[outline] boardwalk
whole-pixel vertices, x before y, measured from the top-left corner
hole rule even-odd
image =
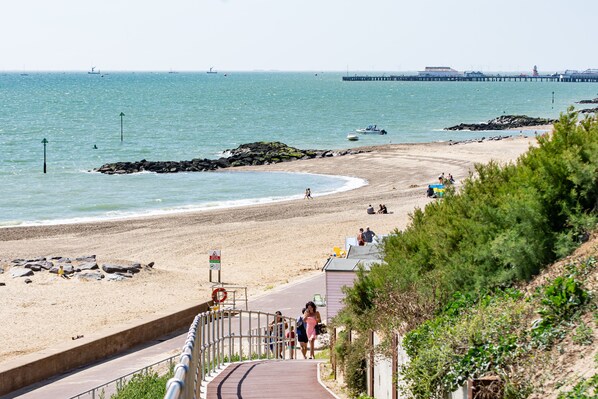
[[[48,380],[41,382],[4,396],[0,399],[60,399],[69,398],[85,391],[178,353],[183,345],[187,337],[187,330],[174,337],[159,340],[146,344],[92,365],[75,370],[63,375],[58,375]],[[279,309],[284,314],[292,316],[299,314],[306,301],[311,299],[315,293],[325,294],[325,281],[323,272],[300,281],[282,286],[249,300],[249,307],[267,312],[273,312]],[[319,308],[322,318],[326,319],[326,308]],[[93,397],[89,394],[85,399]]]
[[[231,365],[207,385],[207,399],[274,399],[282,398],[331,399],[337,398],[319,383],[317,377],[317,361],[303,360],[295,360],[279,361],[274,360],[259,362],[250,362]]]

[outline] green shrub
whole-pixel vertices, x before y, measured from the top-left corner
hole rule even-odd
[[[172,370],[164,376],[160,376],[155,372],[142,373],[134,375],[132,379],[123,386],[117,389],[117,393],[111,396],[111,399],[162,399],[166,392],[166,383],[173,375]]]
[[[512,312],[502,316],[488,293],[513,287],[518,281],[528,280],[553,261],[567,255],[589,236],[598,219],[598,118],[586,118],[578,124],[577,114],[571,109],[555,125],[553,133],[538,138],[538,144],[512,164],[500,165],[494,162],[475,166],[475,173],[465,180],[459,192],[449,189],[443,199],[413,212],[410,225],[402,231],[396,230],[385,242],[385,263],[373,266],[369,272],[360,271],[353,287],[346,290],[345,307],[337,318],[338,323],[364,333],[372,329],[407,332],[403,343],[411,359],[411,364],[403,369],[403,375],[415,398],[437,398],[470,375],[478,375],[484,370],[500,372],[530,345],[548,347],[565,335],[567,328],[562,322],[571,319],[590,299],[577,281],[584,281],[582,268],[555,281],[536,298],[518,308],[502,296],[503,306],[514,306]],[[540,318],[532,327],[521,325],[520,313],[537,311],[541,300]],[[519,331],[516,339],[511,336],[512,330]],[[592,259],[587,262],[591,269],[596,261]],[[443,378],[450,371],[450,379]]]

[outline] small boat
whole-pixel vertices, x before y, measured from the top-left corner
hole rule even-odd
[[[217,74],[218,72],[213,70],[213,67],[210,67],[209,71],[206,72],[209,74]]]
[[[95,71],[96,66],[95,68],[95,66],[91,68],[91,71],[88,71],[88,75],[89,74],[99,75],[100,73],[99,69],[98,71]]]
[[[356,132],[362,134],[375,134],[384,135],[388,133],[383,129],[379,129],[378,130],[377,125],[369,125],[368,127],[360,129],[357,129]]]
[[[350,141],[358,141],[360,137],[355,134],[350,133],[350,134],[347,135],[347,139]]]

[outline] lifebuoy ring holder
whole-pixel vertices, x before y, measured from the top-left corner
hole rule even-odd
[[[225,288],[221,287],[217,288],[215,288],[212,293],[212,300],[216,303],[222,303],[226,300],[227,296],[227,292]]]

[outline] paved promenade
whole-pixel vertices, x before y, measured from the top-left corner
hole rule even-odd
[[[291,398],[321,399],[336,398],[330,393],[317,381],[317,361],[309,360],[294,360],[282,361],[272,360],[273,361],[239,363],[231,365],[209,383],[207,391],[207,399],[268,399]]]
[[[0,399],[10,399],[14,398],[27,399],[67,399],[86,391],[179,353],[185,341],[187,333],[186,329],[178,335],[151,342],[95,364],[77,369],[73,371],[30,386],[1,397]],[[312,299],[315,293],[325,295],[325,284],[324,273],[320,272],[313,276],[294,283],[287,284],[250,299],[248,305],[249,309],[273,313],[277,310],[288,316],[298,316],[306,302]],[[326,317],[326,308],[319,308],[322,318]]]

